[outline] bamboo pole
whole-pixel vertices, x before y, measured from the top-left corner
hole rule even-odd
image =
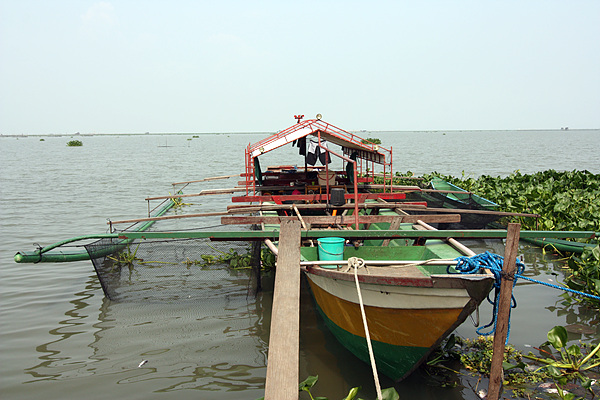
[[[177,185],[193,183],[215,180],[232,178],[233,177],[238,177],[242,175],[240,174],[233,174],[235,175],[220,176],[204,178],[199,180],[195,180],[183,182],[180,182],[172,183],[172,185]]]
[[[198,193],[192,194],[180,194],[165,196],[149,197],[145,199],[146,201],[155,200],[167,199],[178,198],[193,197],[209,195],[226,194],[245,191],[245,188],[227,188],[223,189],[216,189],[204,190]]]
[[[447,241],[449,243],[458,250],[464,254],[469,256],[470,257],[471,257],[477,254],[469,248],[464,245],[453,238],[448,238]],[[416,223],[428,230],[437,231],[437,229],[429,225],[421,220],[420,220]]]
[[[498,400],[502,392],[503,372],[503,361],[509,321],[514,277],[516,266],[516,261],[520,232],[520,224],[516,223],[509,223],[507,229],[507,237],[502,274],[502,278],[499,298],[498,313],[493,345],[493,350],[487,400]]]

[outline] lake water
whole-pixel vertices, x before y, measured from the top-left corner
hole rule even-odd
[[[34,251],[33,242],[44,246],[70,237],[107,232],[107,218],[114,220],[142,217],[148,212],[145,197],[172,193],[171,183],[242,172],[244,148],[267,134],[205,134],[191,140],[192,135],[82,136],[83,147],[66,147],[67,137],[0,137],[0,208],[0,398],[13,399],[82,397],[89,398],[168,399],[256,399],[264,394],[272,292],[266,292],[254,299],[245,295],[247,289],[243,284],[230,296],[180,303],[111,302],[105,298],[90,262],[47,264],[17,264],[12,260],[16,251]],[[506,175],[518,169],[524,174],[547,169],[600,171],[600,130],[571,131],[365,132],[360,135],[381,138],[385,146],[394,146],[394,169],[419,174],[435,171],[455,175]],[[375,398],[370,367],[355,359],[338,344],[319,321],[307,291],[302,291],[300,377],[319,374],[319,382],[312,392],[316,395],[343,398],[351,386],[362,386],[361,398]],[[554,326],[578,323],[591,326],[596,333],[579,337],[587,340],[599,337],[597,314],[582,307],[563,305],[560,291],[521,283],[516,290],[518,307],[513,313],[510,341],[522,350],[545,341],[546,332]],[[396,386],[403,398],[425,399],[442,398],[456,399],[475,398],[470,388],[443,388],[428,376],[417,373]],[[563,277],[559,262],[552,256],[522,243],[519,252],[525,257],[527,275],[555,283]],[[226,195],[187,199],[186,213],[222,210],[229,200]],[[262,165],[303,163],[292,147],[260,161]],[[185,192],[194,193],[204,189],[235,186],[236,179],[192,185]],[[494,241],[467,242],[478,252],[491,249],[503,255],[502,243]],[[457,332],[463,337],[475,337],[474,326],[468,320]],[[157,229],[181,229],[183,221],[156,225]],[[490,309],[484,305],[481,312],[482,323],[489,321]],[[217,218],[195,221],[198,226],[216,224]],[[384,378],[382,387],[393,385]]]

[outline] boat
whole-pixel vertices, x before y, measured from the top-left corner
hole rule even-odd
[[[402,206],[427,206],[422,200],[406,201],[407,193],[421,190],[414,187],[397,188],[392,185],[391,150],[367,143],[350,133],[316,119],[304,121],[248,147],[246,151],[246,195],[234,198],[234,202],[259,202],[260,216],[235,220],[240,223],[258,223],[263,230],[278,231],[280,223],[291,218],[300,218],[305,229],[323,230],[324,237],[310,242],[305,240],[300,250],[302,270],[310,287],[316,309],[329,329],[341,344],[362,361],[369,363],[370,357],[359,301],[359,291],[364,301],[364,310],[377,368],[392,380],[401,380],[417,368],[437,346],[471,314],[486,297],[493,285],[494,277],[484,269],[478,274],[462,275],[453,269],[456,257],[476,254],[454,241],[415,239],[368,239],[357,241],[345,237],[350,230],[434,230],[424,220],[435,222],[448,215],[427,214],[409,215],[401,211]],[[314,139],[317,143],[328,142],[319,149],[332,158],[342,159],[346,166],[331,173],[327,161],[321,172],[311,169],[306,161],[304,168],[293,165],[268,167],[264,173],[260,168],[259,157],[284,145]],[[380,192],[371,191],[370,182],[357,173],[372,163],[383,165],[384,184]],[[329,253],[321,242],[332,235],[332,230],[342,245]],[[356,271],[357,288],[354,271],[349,260],[360,260],[363,267]],[[323,260],[323,254],[335,254],[338,260]],[[332,144],[341,146],[341,152],[332,151]],[[234,222],[228,217],[222,217],[225,223]]]
[[[493,277],[488,273],[461,275],[454,272],[451,259],[464,255],[440,240],[432,240],[424,245],[392,245],[387,247],[374,245],[355,246],[344,246],[343,261],[356,257],[363,260],[366,267],[358,270],[358,279],[374,355],[378,370],[393,380],[402,380],[420,365],[434,349],[470,315],[487,295],[493,284]],[[303,267],[319,313],[326,325],[340,343],[365,363],[369,363],[369,354],[361,314],[359,299],[352,268],[339,268],[331,269],[317,263],[319,250],[315,247],[302,247],[301,252],[303,261],[315,261]]]

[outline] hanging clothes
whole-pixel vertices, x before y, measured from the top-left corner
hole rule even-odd
[[[306,163],[312,166],[315,165],[316,161],[318,160],[324,165],[332,162],[329,153],[318,146],[318,137],[311,137],[308,144],[306,148]],[[321,142],[321,146],[328,148],[326,143],[323,139]]]
[[[354,163],[351,162],[347,162],[346,167],[346,173],[347,177],[352,185],[354,182]],[[358,154],[355,150],[350,156],[349,158],[354,161],[358,160],[357,159]]]
[[[319,159],[322,165],[325,165],[331,163],[331,160],[329,152],[320,148],[319,147],[320,152],[319,157]],[[327,149],[328,149],[328,145],[327,144],[325,140],[321,141],[321,146]]]

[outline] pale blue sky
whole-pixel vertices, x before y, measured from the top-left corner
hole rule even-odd
[[[600,0],[541,1],[375,1],[174,1],[0,0],[0,134],[59,133],[228,132],[277,131],[293,123],[292,115],[299,113],[312,117],[319,112],[329,122],[349,130],[446,130],[600,128]]]

